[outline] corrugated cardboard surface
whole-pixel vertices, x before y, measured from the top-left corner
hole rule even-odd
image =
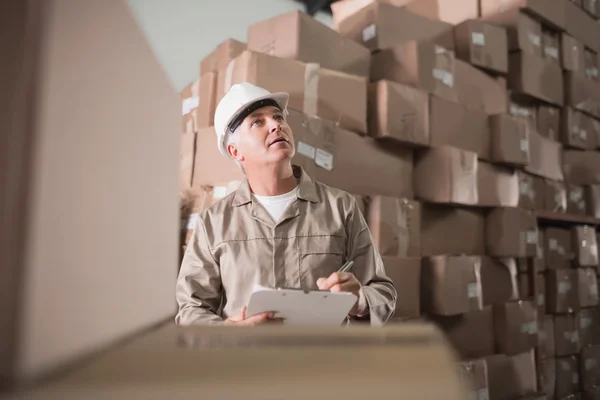
[[[479,13],[477,0],[418,0],[408,3],[407,8],[413,12],[435,20],[440,20],[455,25],[470,19],[476,19]]]
[[[598,248],[596,238],[595,227],[589,226],[576,226],[571,229],[572,248],[574,253],[574,260],[577,266],[588,267],[593,267],[597,268],[598,264]]]
[[[582,5],[585,11],[586,10],[593,18],[597,19],[600,18],[600,6],[597,1],[598,0],[583,0],[583,4]]]
[[[494,354],[493,325],[493,318],[492,307],[485,307],[479,311],[474,311],[457,316],[444,317],[440,316],[432,318],[439,325],[449,341],[461,359],[467,360],[485,357]]]
[[[579,185],[583,185],[600,184],[600,152],[592,151],[564,150],[563,155],[563,168],[566,181],[572,184]]]
[[[600,218],[600,185],[592,185],[585,187],[586,193],[586,202],[588,209],[589,215],[590,215],[596,218]]]
[[[382,256],[386,274],[393,282],[398,294],[395,312],[393,318],[394,321],[416,318],[421,315],[420,288],[421,276],[421,259],[417,257],[403,258],[396,257]]]
[[[550,270],[546,271],[546,289],[547,295],[546,299],[547,307],[547,312],[557,314],[571,312],[579,310],[578,279],[576,270],[568,269],[561,269],[557,270]]]
[[[413,40],[431,40],[440,46],[449,50],[454,50],[454,42],[452,25],[441,21],[428,18],[418,15],[405,8],[397,7],[382,1],[375,1],[349,16],[338,24],[337,29],[343,36],[362,44],[372,50],[384,49]]]
[[[539,345],[537,354],[543,359],[551,358],[555,356],[555,336],[554,319],[552,316],[539,313],[538,316],[542,318],[540,318]]]
[[[597,81],[599,79],[598,62],[598,57],[597,53],[590,50],[586,48],[584,51],[584,69],[586,77],[589,79]]]
[[[454,254],[481,255],[485,254],[485,216],[481,210],[439,205],[429,205],[423,204],[422,209],[421,238],[421,251],[423,256]],[[461,231],[461,235],[456,235],[457,231]]]
[[[519,289],[517,285],[517,267],[516,260],[512,258],[498,259],[487,257],[481,257],[481,285],[483,301],[484,306],[491,305],[500,304],[519,299]]]
[[[566,269],[570,268],[573,251],[572,248],[571,232],[567,229],[550,227],[545,230],[545,255],[546,265],[548,269],[556,270],[557,269]]]
[[[229,61],[237,57],[246,49],[246,44],[233,39],[227,39],[216,47],[212,52],[201,61],[200,68],[200,74],[201,76],[207,73],[219,71],[227,67]]]
[[[456,51],[458,58],[476,66],[494,73],[504,74],[508,72],[508,42],[506,29],[502,27],[496,26],[476,19],[472,19],[458,25],[454,28]]]
[[[420,244],[420,239],[421,207],[419,203],[412,200],[380,196],[371,196],[368,201],[365,216],[370,228],[374,243],[382,256],[397,257],[418,257],[421,255]]]
[[[478,200],[477,179],[477,159],[476,154],[451,147],[439,147],[421,151],[415,155],[414,172],[414,183],[415,195],[420,199],[436,203],[450,203],[472,205],[477,204]]]
[[[342,37],[339,33],[326,26],[303,12],[295,11],[271,18],[250,26],[248,30],[248,49],[279,57],[295,59],[307,63],[317,63],[324,68],[367,77],[370,69],[370,51],[365,47],[347,38]]]
[[[446,100],[435,96],[431,96],[430,107],[430,124],[431,130],[430,134],[432,146],[451,146],[472,152],[477,154],[478,158],[486,160],[490,160],[491,156],[491,138],[487,115],[483,112],[468,109],[457,103]]]
[[[537,132],[549,139],[557,141],[559,140],[559,135],[561,127],[561,109],[550,105],[540,104],[537,108]]]
[[[544,359],[543,360],[536,357],[537,361],[538,379],[539,390],[544,392],[550,399],[554,398],[556,383],[556,361],[554,358]]]
[[[494,165],[479,160],[477,168],[477,177],[478,205],[488,207],[515,207],[519,206],[519,179],[517,173],[513,170],[505,167]]]
[[[518,207],[530,210],[538,210],[543,209],[544,189],[544,181],[540,178],[517,169],[516,173],[518,182],[518,193],[519,197],[518,202]]]
[[[388,48],[373,55],[371,74],[371,81],[385,79],[415,87],[450,101],[457,101],[458,97],[455,87],[455,58],[453,53],[445,50],[430,42],[422,42],[410,41],[403,44]]]
[[[537,253],[537,244],[538,240],[537,231],[537,221],[535,216],[532,212],[518,208],[506,207],[493,209],[486,217],[486,248],[489,255],[501,257],[534,257]]]
[[[528,126],[531,130],[537,131],[537,110],[534,102],[530,100],[528,101],[524,101],[523,97],[519,98],[516,94],[511,93],[509,97],[508,113],[512,116],[519,118],[527,122]]]
[[[600,385],[600,375],[599,371],[600,365],[600,346],[595,346],[591,347],[582,348],[579,367],[580,371],[581,385],[584,390],[590,389]]]
[[[567,204],[567,197],[566,186],[564,182],[559,182],[548,180],[542,180],[544,185],[544,209],[549,211],[562,213],[566,212]]]
[[[294,132],[297,150],[293,162],[302,167],[312,178],[324,183],[358,195],[378,195],[402,198],[413,198],[412,178],[413,174],[412,151],[408,148],[381,144],[369,137],[363,137],[349,131],[341,129],[331,122],[322,119],[309,117],[304,114],[291,110],[287,120]]]
[[[489,119],[491,140],[491,158],[493,162],[503,164],[514,166],[523,166],[529,164],[529,135],[526,122],[522,120],[509,115],[501,114],[492,116]]]
[[[430,145],[429,102],[429,95],[421,90],[390,81],[383,80],[369,85],[368,120],[369,127],[368,134],[376,138],[384,138],[419,146],[426,146]]]
[[[560,33],[546,29],[543,29],[542,34],[542,49],[543,57],[560,65],[561,61],[560,47]]]
[[[569,72],[567,71],[564,76],[565,80],[564,82],[566,95],[565,98],[565,104],[597,118],[600,118],[600,83],[593,80],[588,79],[583,72]]]
[[[331,8],[333,17],[334,27],[337,30],[342,21],[366,6],[376,2],[384,2],[397,7],[403,7],[414,0],[351,0],[349,1],[338,1],[331,4]]]
[[[517,94],[526,95],[558,106],[562,106],[564,102],[563,74],[560,66],[556,63],[552,62],[540,57],[523,52],[510,53],[509,61],[508,88]]]
[[[573,215],[586,215],[586,206],[584,190],[584,186],[577,186],[568,184],[566,185],[567,193],[567,213]]]
[[[488,115],[503,114],[508,112],[508,93],[506,89],[506,85],[502,83],[502,79],[493,77],[473,66],[459,59],[455,59],[455,86],[458,98],[458,102],[467,108],[473,109],[477,111],[482,111]]]
[[[561,50],[562,66],[564,70],[574,72],[579,71],[583,72],[584,66],[584,45],[580,41],[565,33],[561,33]]]
[[[486,358],[488,369],[488,378],[490,399],[508,400],[536,393],[538,388],[537,385],[536,368],[534,350],[514,356],[509,356],[501,354],[494,355]]]
[[[519,301],[502,304],[498,304],[493,306],[494,320],[494,334],[496,349],[498,353],[502,353],[508,355],[516,355],[534,348],[538,346],[538,337],[539,333],[537,309],[535,303],[528,301]]]
[[[196,109],[196,124],[198,129],[209,127],[214,125],[214,116],[217,104],[216,100],[217,84],[217,72],[210,72],[201,76],[199,80],[199,99],[198,106]]]
[[[582,9],[572,3],[567,1],[566,4],[566,29],[567,33],[581,41],[586,46],[597,52],[600,51],[600,26],[595,20]]]
[[[522,51],[533,55],[542,56],[542,28],[540,22],[522,12],[517,8],[510,8],[504,11],[498,10],[487,10],[487,6],[495,7],[501,4],[495,0],[482,0],[480,2],[482,9],[482,19],[507,28],[508,45],[511,52],[518,51]]]
[[[428,314],[446,316],[458,315],[472,311],[480,310],[482,306],[481,273],[481,258],[470,256],[438,256],[424,258],[422,266],[421,294],[423,301],[422,308]]]
[[[536,132],[529,130],[530,162],[524,169],[531,173],[551,180],[564,181],[563,171],[561,167],[562,153],[562,148],[560,143],[544,138]]]
[[[465,361],[458,364],[459,374],[466,387],[468,392],[467,394],[468,398],[477,399],[488,399],[489,395],[487,377],[487,365],[485,359],[475,360]]]
[[[598,140],[600,136],[600,122],[570,107],[564,107],[562,113],[562,124],[560,134],[560,140],[567,147],[592,150],[598,148]]]
[[[217,147],[217,139],[214,128],[200,129],[196,137],[196,153],[194,159],[194,171],[192,184],[192,188],[199,191],[205,185],[213,185],[223,182],[240,180],[244,179],[244,175],[242,171],[233,160],[221,154]]]
[[[190,188],[192,183],[192,178],[194,158],[195,142],[196,133],[191,132],[185,132],[180,137],[180,153],[179,164],[180,168],[179,175],[179,185],[180,191]]]
[[[556,397],[562,399],[579,392],[581,382],[579,372],[579,364],[576,356],[570,356],[566,357],[560,357],[556,359]]]
[[[585,391],[583,400],[600,400],[600,385],[596,387],[592,388]]]
[[[568,0],[557,0],[552,2],[548,2],[544,0],[509,0],[498,2],[495,0],[481,0],[480,3],[482,15],[494,14],[508,9],[517,8],[522,9],[528,13],[532,14],[546,23],[562,30],[566,25],[566,15],[565,4]]]
[[[600,345],[600,315],[597,308],[589,308],[587,309],[583,309],[579,312],[578,319],[578,328],[581,346]]]

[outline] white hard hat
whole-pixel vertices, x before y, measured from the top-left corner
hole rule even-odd
[[[268,105],[277,105],[283,112],[287,112],[287,106],[289,97],[288,93],[271,93],[265,89],[247,82],[243,82],[232,86],[219,103],[216,109],[214,119],[214,125],[217,137],[219,150],[223,155],[227,156],[226,144],[227,136],[230,130],[230,124],[237,122],[236,117],[243,117],[244,118],[258,108]]]

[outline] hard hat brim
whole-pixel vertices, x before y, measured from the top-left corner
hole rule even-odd
[[[225,131],[223,135],[221,135],[218,145],[220,151],[224,156],[228,156],[226,145],[227,140],[229,135],[228,128],[232,121],[245,109],[252,104],[259,101],[267,99],[271,99],[275,101],[279,106],[281,110],[285,112],[287,108],[289,100],[289,94],[284,92],[278,92],[256,98],[240,106],[231,116],[227,121],[225,125]]]

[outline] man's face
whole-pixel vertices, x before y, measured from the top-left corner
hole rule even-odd
[[[295,155],[295,149],[293,133],[285,118],[284,113],[276,107],[272,106],[266,106],[255,111],[246,117],[233,134],[237,136],[237,140],[227,146],[228,153],[236,160],[241,162],[246,166],[276,164],[283,161],[289,161]]]

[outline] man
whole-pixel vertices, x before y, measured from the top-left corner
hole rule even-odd
[[[184,256],[176,288],[176,298],[180,308],[175,320],[178,324],[221,323],[228,325],[252,325],[277,321],[272,312],[246,316],[246,307],[255,284],[273,288],[281,287],[354,293],[357,300],[348,316],[350,320],[370,320],[371,325],[382,325],[393,315],[397,294],[391,280],[386,276],[380,255],[373,245],[370,233],[354,197],[347,193],[314,181],[301,169],[290,163],[296,151],[293,133],[286,121],[288,93],[272,93],[248,83],[242,83],[233,86],[220,102],[215,112],[215,127],[220,152],[237,162],[245,173],[246,179],[238,189],[199,215],[193,235]],[[337,272],[346,261],[355,261],[351,272]]]

